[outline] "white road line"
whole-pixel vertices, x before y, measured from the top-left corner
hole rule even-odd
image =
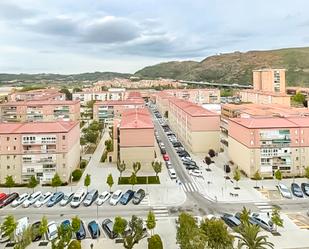
[[[193,189],[197,192],[198,192],[198,188],[195,182],[190,183],[192,184]]]
[[[185,186],[185,184],[182,184],[181,186],[184,192],[188,192]]]

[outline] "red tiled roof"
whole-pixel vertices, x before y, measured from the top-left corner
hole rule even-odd
[[[44,105],[71,105],[76,104],[80,102],[79,100],[31,100],[29,101],[13,101],[7,102],[0,104],[0,106],[27,106]]]
[[[154,128],[153,122],[152,121],[151,116],[148,110],[144,108],[137,108],[135,109],[129,109],[124,111],[122,115],[122,118],[120,124],[120,129],[126,129],[145,128]]]
[[[256,129],[261,128],[292,128],[300,126],[293,122],[288,118],[273,118],[269,117],[271,118],[231,118],[230,120],[238,124],[248,128]],[[305,122],[309,122],[309,117],[307,117],[303,119],[308,120]]]
[[[127,105],[134,104],[132,105],[137,104],[135,105],[140,104],[144,104],[144,100],[142,99],[129,99],[125,100],[117,100],[101,101],[96,101],[94,105]]]
[[[35,133],[33,134],[42,133],[64,133],[68,132],[74,127],[80,123],[77,121],[58,121],[56,122],[42,122],[20,123],[0,123],[0,134],[18,134]]]

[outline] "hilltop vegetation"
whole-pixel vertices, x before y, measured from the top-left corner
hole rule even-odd
[[[270,67],[277,68],[287,68],[287,81],[288,85],[292,85],[309,86],[309,47],[305,48],[290,48],[277,50],[263,51],[250,51],[245,53],[237,52],[217,55],[208,57],[200,62],[189,61],[179,62],[172,62],[162,63],[152,66],[146,67],[136,72],[134,76],[139,76],[145,78],[153,78],[157,77],[187,80],[216,82],[223,83],[241,83],[246,84],[252,82],[252,70],[257,69]]]

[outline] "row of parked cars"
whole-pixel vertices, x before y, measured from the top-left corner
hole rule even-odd
[[[17,226],[15,230],[15,236],[21,236],[23,231],[31,226],[32,243],[40,240],[44,239],[42,234],[40,232],[41,221],[34,222],[33,224],[29,224],[29,219],[27,216],[17,220]],[[88,229],[91,238],[96,239],[101,236],[101,232],[99,223],[95,220],[90,221],[87,225],[81,219],[79,229],[75,234],[72,233],[72,236],[75,235],[77,240],[82,240],[86,238],[87,233],[86,229]],[[65,220],[58,224],[54,221],[49,222],[47,226],[48,228],[45,237],[50,241],[54,240],[58,238],[58,226],[62,226],[65,229],[69,229],[71,225],[71,220]],[[118,237],[117,233],[113,232],[113,228],[114,224],[112,220],[107,218],[108,219],[103,220],[102,225],[103,230],[110,239],[114,239]],[[0,233],[0,243],[4,243],[10,240],[9,236],[6,236],[2,233]],[[145,224],[143,230],[143,235],[145,238],[148,234]],[[130,234],[130,228],[125,232]]]
[[[301,185],[294,183],[291,184],[291,190],[285,185],[281,183],[279,183],[278,186],[279,191],[283,197],[290,199],[292,199],[294,194],[294,196],[300,198],[304,198],[306,196],[308,196],[309,198],[309,184],[307,183],[301,183]]]
[[[142,189],[137,190],[136,192],[132,190],[127,190],[125,193],[121,190],[117,190],[112,193],[105,191],[99,194],[98,190],[94,189],[88,192],[86,188],[79,188],[76,192],[64,193],[60,191],[52,193],[50,192],[42,193],[41,191],[37,191],[31,194],[27,193],[19,194],[15,192],[10,194],[0,193],[0,208],[10,205],[10,206],[15,208],[19,206],[26,208],[32,206],[37,207],[41,207],[45,205],[47,207],[52,207],[59,203],[61,207],[69,204],[73,208],[77,208],[82,204],[85,206],[91,206],[94,202],[99,206],[108,201],[110,205],[117,205],[119,201],[121,204],[126,205],[132,200],[132,204],[138,205],[144,198],[146,194],[144,190]]]
[[[261,227],[263,229],[267,231],[272,232],[274,231],[274,226],[268,215],[263,213],[253,213],[249,215],[249,223],[251,223],[253,225],[257,225]],[[226,213],[221,216],[221,218],[229,227],[233,229],[241,225],[241,212],[240,214],[239,212],[234,215]]]

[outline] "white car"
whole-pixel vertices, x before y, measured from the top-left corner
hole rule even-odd
[[[81,203],[82,203],[86,196],[88,192],[87,191],[85,188],[81,187],[74,195],[72,201],[71,200],[70,205],[72,208],[76,208],[79,207]]]
[[[191,157],[181,157],[181,160],[184,161],[193,161]]]
[[[282,196],[286,198],[292,199],[292,194],[290,190],[289,191],[288,187],[283,184],[278,184],[278,188]]]
[[[47,237],[50,242],[51,241],[57,238],[58,236],[57,224],[53,221],[49,223],[48,222],[48,226]]]
[[[37,191],[37,192],[32,193],[29,198],[24,201],[22,205],[22,207],[26,208],[30,206],[36,202],[42,195],[42,192],[41,191]]]
[[[189,170],[189,174],[196,177],[203,177],[202,171],[200,170]]]
[[[29,225],[29,218],[27,217],[22,217],[24,218],[19,218],[21,219],[17,220],[17,225],[15,231],[15,235],[17,236],[21,236],[24,231],[25,230],[26,230]]]
[[[111,206],[112,205],[117,205],[117,204],[121,198],[122,196],[122,191],[120,190],[116,190],[118,191],[115,191],[111,197],[109,202]]]
[[[96,202],[96,203],[99,207],[101,205],[111,197],[111,195],[108,191],[104,191],[104,192],[100,194]]]
[[[52,195],[52,193],[50,192],[46,192],[45,194],[41,195],[41,197],[35,202],[34,207],[40,207],[44,205],[48,202]]]
[[[74,194],[75,193],[71,192],[66,194],[65,194],[63,198],[60,202],[60,206],[65,206],[72,201]]]
[[[12,207],[16,207],[22,204],[29,196],[29,194],[27,193],[23,193],[25,194],[20,195],[17,199],[13,201],[11,205]]]

